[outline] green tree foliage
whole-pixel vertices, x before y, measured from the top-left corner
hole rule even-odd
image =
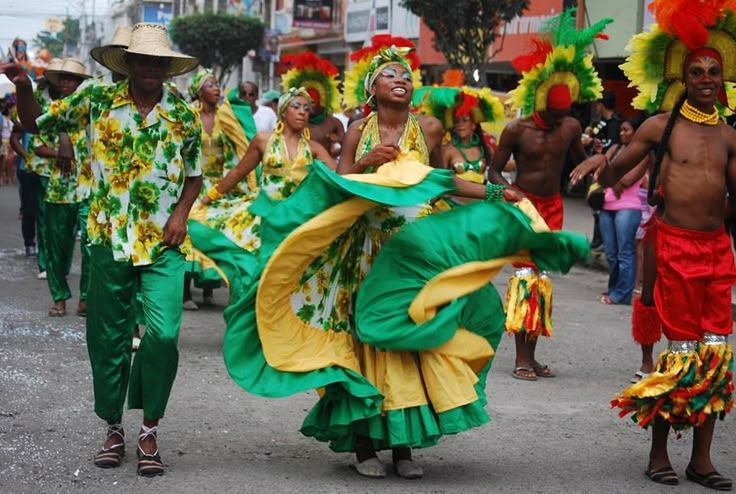
[[[170,27],[170,33],[173,41],[183,53],[197,57],[203,67],[213,69],[220,83],[224,82],[227,77],[249,51],[258,49],[263,46],[264,26],[260,19],[239,15],[207,12],[203,14],[197,14],[173,18]]]
[[[63,20],[63,27],[62,31],[55,33],[44,31],[39,32],[32,41],[33,46],[38,49],[45,48],[49,50],[53,57],[63,57],[65,54],[64,49],[66,45],[68,52],[75,52],[79,44],[81,34],[80,27],[80,21],[76,18],[67,18]]]
[[[465,70],[467,80],[471,80],[468,76],[488,63],[496,53],[491,51],[493,44],[497,37],[505,35],[503,29],[498,27],[504,22],[508,22],[528,8],[529,0],[454,0],[450,3],[446,0],[402,0],[400,4],[416,15],[422,17],[425,23],[435,34],[434,47],[444,55],[450,65]]]

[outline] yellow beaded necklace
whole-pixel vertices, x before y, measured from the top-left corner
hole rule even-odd
[[[680,110],[680,114],[686,119],[698,124],[702,124],[714,126],[718,125],[720,121],[718,110],[714,108],[713,113],[704,113],[688,103],[686,100]]]

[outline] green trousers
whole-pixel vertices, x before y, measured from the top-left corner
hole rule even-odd
[[[54,302],[71,299],[71,292],[67,280],[68,275],[71,265],[76,237],[76,225],[78,224],[81,231],[80,249],[81,253],[81,264],[80,289],[79,301],[86,301],[89,275],[89,248],[86,227],[89,208],[88,201],[78,203],[66,204],[45,203],[46,236],[47,244],[47,279],[50,291]]]
[[[91,246],[90,277],[86,324],[87,346],[92,368],[96,415],[110,423],[120,423],[127,391],[129,409],[142,409],[145,420],[157,420],[163,417],[178,366],[178,337],[182,319],[182,291],[186,257],[177,250],[167,249],[150,265],[134,267],[131,262],[115,262],[111,248],[101,246]],[[140,294],[146,329],[145,334],[131,366],[132,339],[135,322],[135,293]]]
[[[47,271],[47,250],[46,227],[45,213],[46,209],[45,195],[48,184],[49,178],[44,176],[39,176],[39,186],[37,190],[38,195],[37,200],[38,204],[37,215],[37,260],[39,272]]]

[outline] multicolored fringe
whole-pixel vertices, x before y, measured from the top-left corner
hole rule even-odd
[[[667,350],[660,354],[655,372],[638,382],[628,387],[611,402],[611,408],[620,407],[619,417],[632,413],[632,420],[645,429],[658,417],[667,421],[677,431],[701,426],[709,416],[715,414],[721,419],[732,410],[734,388],[732,376],[733,364],[733,353],[731,345],[727,343],[717,343],[691,342],[674,342],[675,345],[689,344],[686,351],[677,351]]]
[[[552,304],[552,282],[549,276],[544,272],[538,273],[533,268],[525,267],[517,270],[515,276],[510,278],[505,301],[506,319],[506,331],[513,333],[526,333],[530,338],[535,338],[541,335],[551,337],[553,329],[551,320]]]
[[[641,345],[652,345],[656,343],[661,339],[662,333],[662,324],[655,306],[647,306],[642,303],[641,298],[634,299],[632,318],[632,336],[635,342]]]

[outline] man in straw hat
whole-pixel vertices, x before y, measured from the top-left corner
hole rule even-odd
[[[98,63],[109,69],[104,60],[105,53],[118,48],[126,49],[129,45],[132,33],[132,27],[128,26],[119,26],[116,30],[110,43],[108,44],[93,48],[90,52],[90,56]],[[111,72],[102,75],[97,78],[98,83],[109,84],[122,80],[125,77],[121,74],[111,70]]]
[[[93,372],[96,414],[108,422],[107,439],[95,458],[95,465],[104,468],[121,466],[125,445],[121,422],[127,387],[129,408],[143,409],[143,423],[138,439],[138,473],[145,476],[160,475],[164,470],[157,446],[157,426],[164,413],[177,370],[178,360],[177,340],[182,318],[181,296],[185,267],[185,256],[189,249],[186,221],[191,207],[201,188],[201,125],[198,117],[183,100],[164,86],[164,79],[188,72],[198,65],[197,59],[170,50],[166,28],[160,24],[141,23],[134,25],[129,48],[114,48],[102,54],[105,66],[129,78],[114,85],[97,85],[52,104],[44,115],[31,94],[29,80],[15,63],[0,66],[0,70],[13,79],[17,85],[21,119],[29,131],[70,131],[89,126],[94,179],[88,228],[91,244],[90,295],[87,313],[87,344]],[[131,342],[134,323],[133,296],[138,289],[142,295],[147,331],[131,367]]]
[[[31,135],[28,140],[26,169],[31,175],[30,181],[35,191],[37,239],[37,262],[39,271],[37,279],[47,279],[48,255],[47,249],[45,213],[45,192],[48,181],[49,171],[55,157],[41,157],[36,151],[42,152],[42,146],[46,145],[43,135]],[[34,96],[43,111],[47,109],[50,103],[60,97],[60,90],[44,76],[38,82]],[[47,71],[59,70],[63,64],[63,58],[54,58],[47,65]]]
[[[49,317],[64,316],[66,312],[66,300],[71,299],[71,292],[66,278],[71,264],[75,242],[75,230],[77,222],[84,231],[86,223],[88,210],[86,197],[78,192],[78,185],[81,181],[88,184],[90,173],[79,173],[88,158],[86,129],[80,129],[67,133],[63,132],[50,136],[55,142],[54,148],[44,149],[53,158],[48,169],[48,181],[44,198],[45,206],[45,223],[48,246],[47,280],[54,304],[49,311]],[[90,78],[85,72],[85,65],[75,58],[66,58],[59,69],[46,69],[45,76],[49,82],[60,89],[62,97],[67,97],[75,92],[83,80]],[[88,279],[89,250],[85,231],[81,239],[82,263],[78,312],[82,316],[85,312]],[[65,142],[78,149],[78,159],[70,163],[68,168],[60,166],[60,148]]]

